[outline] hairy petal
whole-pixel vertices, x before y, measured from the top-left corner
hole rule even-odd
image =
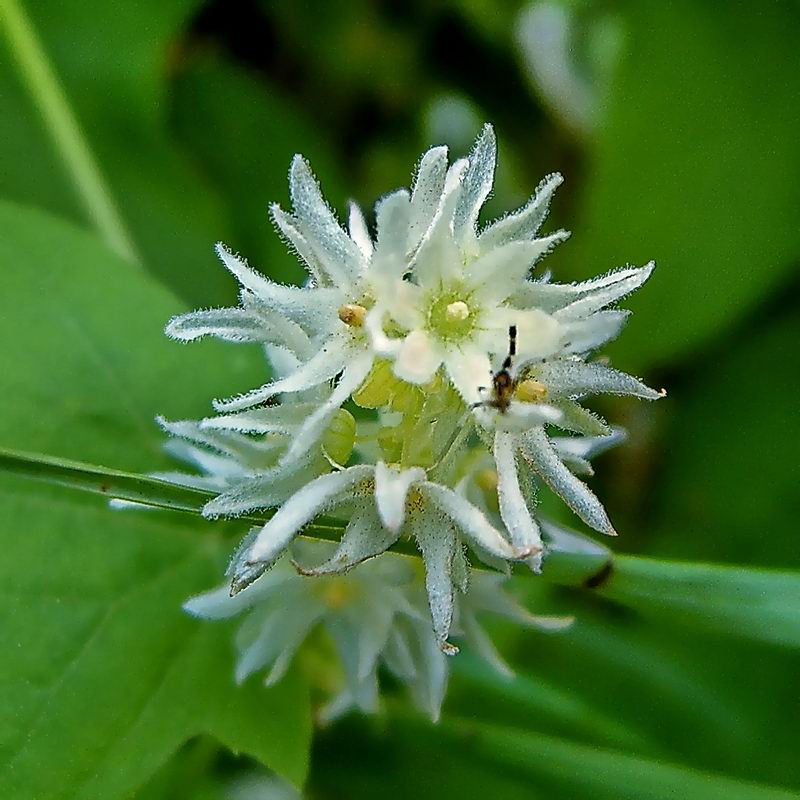
[[[543,363],[532,370],[532,374],[547,387],[549,393],[556,397],[574,398],[587,395],[604,394],[626,395],[648,400],[659,399],[663,394],[650,388],[632,376],[599,363],[587,363],[575,360],[562,360]]]
[[[398,471],[387,466],[383,461],[379,461],[375,468],[375,500],[381,520],[388,529],[396,532],[400,530],[405,520],[406,502],[409,490],[413,484],[426,479],[425,470],[419,467]]]
[[[519,452],[546,484],[591,528],[608,535],[617,535],[600,501],[586,485],[571,473],[563,463],[543,428],[533,428],[517,439]]]

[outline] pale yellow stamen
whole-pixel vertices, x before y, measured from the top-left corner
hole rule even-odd
[[[468,318],[470,314],[469,306],[464,301],[456,301],[447,305],[445,312],[446,318],[450,321],[462,321]]]
[[[338,316],[341,321],[347,325],[353,327],[362,327],[367,313],[367,309],[361,305],[353,304],[343,304],[338,311]]]
[[[496,491],[498,486],[498,476],[496,470],[489,468],[478,470],[475,477],[476,483],[481,490],[486,493],[492,493]]]
[[[547,388],[544,384],[537,380],[530,378],[520,382],[516,389],[515,395],[517,399],[523,402],[542,402],[547,398],[548,394]]]

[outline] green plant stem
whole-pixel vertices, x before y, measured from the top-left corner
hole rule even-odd
[[[133,263],[140,264],[141,260],[120,216],[108,187],[77,120],[70,107],[64,92],[29,19],[19,0],[0,0],[0,25],[8,40],[10,52],[35,105],[43,118],[48,132],[68,172],[78,196],[92,224],[115,253]]]

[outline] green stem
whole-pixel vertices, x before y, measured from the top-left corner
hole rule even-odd
[[[91,223],[114,251],[130,262],[139,264],[141,260],[117,210],[110,192],[79,125],[30,21],[18,0],[0,0],[0,26],[5,32],[12,56],[35,105],[43,118],[48,132],[67,170]]]

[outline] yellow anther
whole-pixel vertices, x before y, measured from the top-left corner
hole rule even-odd
[[[531,378],[523,380],[519,383],[516,389],[515,395],[517,399],[523,402],[542,402],[547,398],[548,394],[547,388],[544,384],[537,380]]]
[[[446,306],[445,314],[447,319],[450,321],[462,321],[468,318],[470,314],[469,306],[463,301],[459,300],[451,303]]]
[[[367,309],[361,305],[353,304],[343,304],[338,311],[338,316],[341,321],[347,325],[353,327],[362,327],[367,313]]]

